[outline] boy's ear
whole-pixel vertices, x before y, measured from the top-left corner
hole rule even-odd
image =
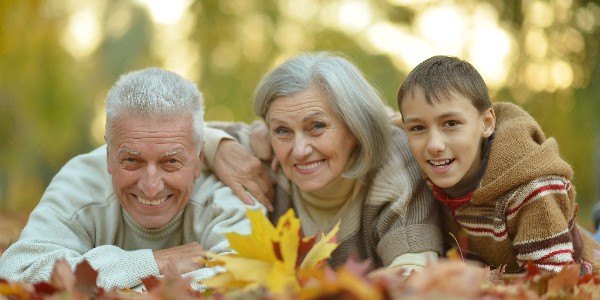
[[[483,125],[482,123],[483,129],[483,137],[487,138],[487,137],[491,136],[495,129],[496,119],[494,110],[490,106],[483,114]]]

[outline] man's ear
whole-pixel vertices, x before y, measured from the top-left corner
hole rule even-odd
[[[109,146],[110,145],[106,145],[106,152],[107,168],[107,172],[112,175],[113,169],[113,167],[111,163],[110,163]]]
[[[496,122],[496,118],[495,113],[492,107],[489,107],[483,114],[483,124],[482,122],[483,130],[483,134],[482,132],[483,137],[487,138],[487,137],[491,136],[495,129]]]
[[[199,157],[199,161],[197,165],[195,166],[194,173],[194,177],[197,178],[201,175],[202,168],[203,166],[204,155],[204,151],[203,148],[200,152]]]

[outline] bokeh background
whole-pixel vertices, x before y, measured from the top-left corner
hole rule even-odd
[[[404,77],[416,64],[435,54],[455,55],[468,60],[480,71],[489,86],[493,101],[508,101],[520,104],[538,120],[547,135],[556,137],[563,155],[574,168],[578,200],[581,205],[580,223],[592,230],[592,206],[600,197],[600,125],[597,116],[600,111],[600,1],[568,0],[477,1],[471,0],[280,0],[0,0],[0,219],[23,221],[37,202],[52,177],[69,158],[103,144],[104,101],[107,91],[122,73],[156,65],[172,70],[195,82],[206,96],[207,120],[234,120],[250,122],[255,119],[251,105],[251,98],[255,85],[267,70],[287,57],[303,51],[324,50],[339,52],[354,62],[381,93],[389,105],[396,110],[395,94]]]

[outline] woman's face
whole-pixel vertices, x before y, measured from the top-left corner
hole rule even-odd
[[[319,87],[313,85],[306,90],[293,95],[276,98],[270,105],[267,117],[269,125],[272,146],[286,176],[303,191],[310,192],[318,191],[340,177],[346,168],[357,143],[356,139],[347,126],[334,110],[325,92]]]

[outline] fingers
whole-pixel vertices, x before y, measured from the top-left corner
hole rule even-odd
[[[273,210],[271,202],[269,200],[265,194],[264,194],[256,188],[254,187],[248,187],[248,192],[249,192],[256,197],[258,201],[266,207],[268,211],[272,211]]]
[[[275,156],[271,162],[271,166],[270,166],[272,171],[276,173],[278,169],[279,165],[279,161],[276,156]]]
[[[251,200],[252,199],[246,192],[246,191],[253,195],[258,201],[266,207],[268,211],[272,211],[273,209],[272,203],[274,199],[274,189],[272,183],[272,179],[267,175],[269,174],[264,174],[265,176],[258,178],[254,180],[250,179],[240,180],[240,192],[243,193],[244,197]],[[247,202],[242,199],[244,203],[252,205],[255,202]],[[242,197],[238,193],[238,196]]]
[[[238,183],[232,183],[230,186],[233,191],[244,204],[250,205],[254,205],[255,203],[253,199],[246,193],[246,188],[240,184]]]

